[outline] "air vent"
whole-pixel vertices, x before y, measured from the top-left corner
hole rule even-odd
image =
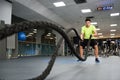
[[[74,0],[76,4],[86,3],[86,0]]]

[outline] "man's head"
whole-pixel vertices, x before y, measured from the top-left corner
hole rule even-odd
[[[85,23],[87,27],[91,25],[91,20],[87,18],[85,21]]]

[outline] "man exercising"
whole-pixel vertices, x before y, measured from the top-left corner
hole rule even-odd
[[[86,46],[87,46],[90,36],[91,35],[92,35],[91,42],[90,43],[90,47],[91,45],[94,50],[95,58],[96,63],[97,62],[100,62],[98,58],[98,47],[97,42],[95,37],[97,37],[97,33],[96,29],[94,25],[91,25],[91,20],[90,19],[86,19],[85,21],[85,25],[82,27],[80,36],[82,40],[82,42],[80,44],[80,56],[83,57],[83,50],[85,47]]]

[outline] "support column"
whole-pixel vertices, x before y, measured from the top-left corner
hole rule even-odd
[[[11,24],[11,20],[12,8],[12,4],[11,3],[4,0],[0,0],[0,20],[2,20],[6,23],[4,24]],[[6,38],[2,40],[0,40],[0,46],[1,44],[0,49],[0,59],[4,59],[8,58],[8,55],[6,51],[7,49],[7,39]],[[10,49],[10,51],[11,51],[11,50]]]
[[[41,53],[41,36],[43,35],[44,31],[44,29],[40,29],[42,30],[38,29],[36,35],[36,55],[40,55]]]
[[[64,56],[65,55],[64,50],[64,39],[63,41],[60,48],[58,52],[58,55]],[[55,35],[56,33],[56,45],[62,36],[58,33],[59,32],[54,31],[53,32]]]

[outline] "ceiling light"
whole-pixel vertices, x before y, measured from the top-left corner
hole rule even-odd
[[[37,33],[37,29],[33,29],[33,33]]]
[[[98,35],[102,35],[102,33],[98,33]]]
[[[87,13],[92,12],[91,9],[82,9],[81,12],[83,13]]]
[[[111,13],[110,16],[119,16],[120,13]]]
[[[113,29],[109,31],[114,32],[117,30]]]
[[[35,31],[38,29],[33,29]]]
[[[33,35],[28,34],[30,35],[25,36],[28,37]]]
[[[102,37],[104,36],[100,36],[98,37]]]
[[[46,36],[50,36],[48,33]]]
[[[51,35],[51,33],[47,33],[50,35]]]
[[[91,22],[91,24],[96,25],[98,23],[96,22]]]
[[[112,38],[116,36],[111,36],[111,38]]]
[[[31,35],[35,33],[29,33]]]
[[[49,39],[54,39],[52,37]]]
[[[112,24],[109,26],[117,26],[117,24]]]
[[[114,36],[116,34],[111,34],[109,35]]]
[[[37,33],[37,31],[33,31],[33,33]]]
[[[62,1],[58,2],[53,3],[55,7],[62,7],[67,5]]]
[[[97,31],[101,29],[100,28],[96,28]]]

